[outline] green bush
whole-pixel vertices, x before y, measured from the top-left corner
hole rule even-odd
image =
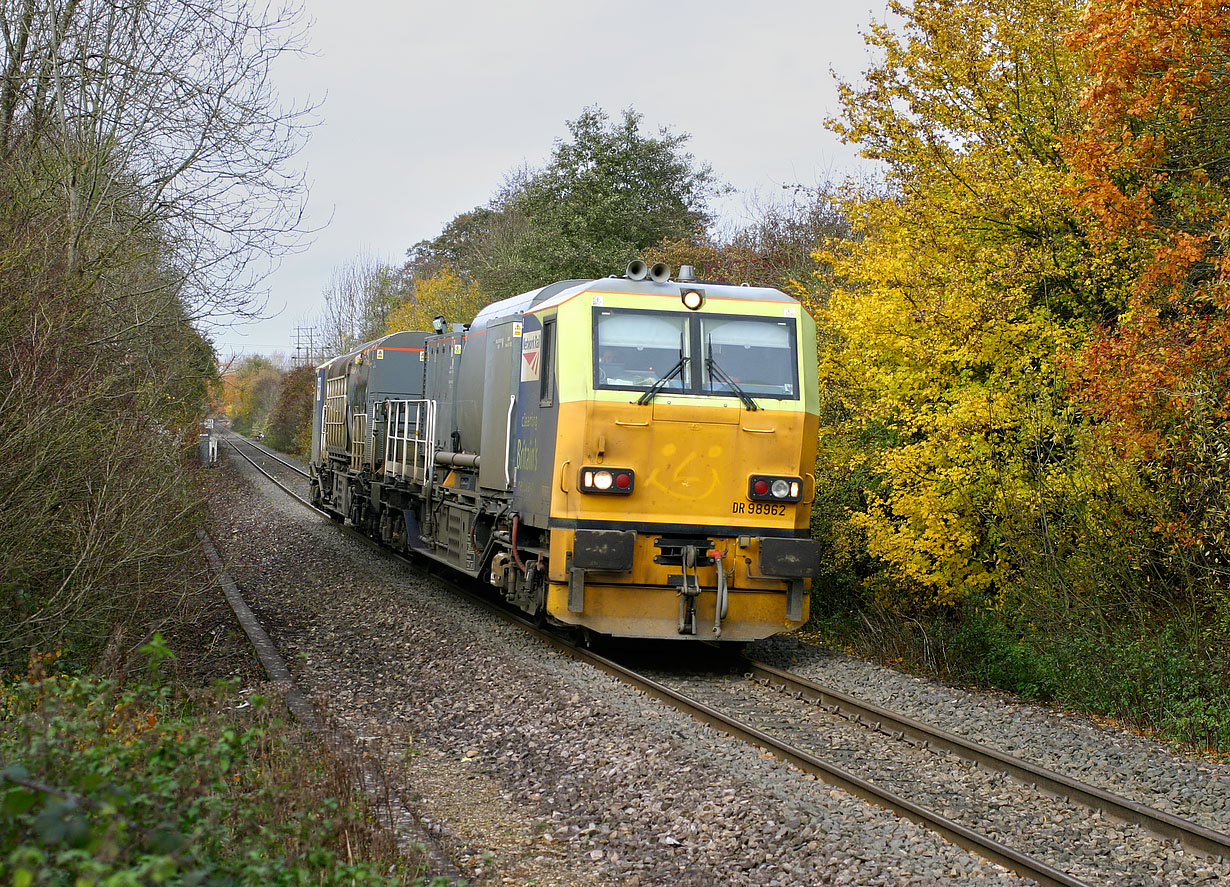
[[[1055,663],[1051,658],[1039,654],[1034,638],[1005,621],[1002,615],[989,608],[969,607],[961,620],[955,624],[953,631],[954,658],[963,664],[956,668],[967,674],[977,684],[1009,690],[1028,698],[1044,702],[1054,700],[1058,693],[1060,678],[1054,671]]]
[[[822,591],[814,598],[811,628],[827,643],[897,666],[934,675],[963,684],[1004,690],[1034,700],[1111,718],[1164,739],[1203,749],[1230,753],[1230,650],[1210,645],[1196,620],[1116,613],[1117,620],[1091,610],[1071,610],[1065,618],[1024,618],[1028,605],[969,600],[957,609],[939,608],[919,616],[908,616],[876,606],[869,591],[860,609],[839,611],[825,605],[839,599]]]
[[[278,720],[269,701],[254,693],[245,699],[227,686],[190,699],[153,685],[125,687],[90,677],[33,676],[0,686],[0,857],[14,885],[123,885],[145,883],[180,885],[335,885],[422,884],[421,870],[400,856],[387,831],[379,830],[356,788],[357,771],[336,755],[300,747],[310,739]],[[147,652],[165,651],[157,641]]]
[[[1067,678],[1056,696],[1061,702],[1118,719],[1155,732],[1159,736],[1198,747],[1230,751],[1230,687],[1224,679],[1229,670],[1225,650],[1220,661],[1213,660],[1202,646],[1197,627],[1177,620],[1166,623],[1126,624],[1097,627],[1096,622],[1070,627],[1065,637],[1050,637],[1043,652]]]

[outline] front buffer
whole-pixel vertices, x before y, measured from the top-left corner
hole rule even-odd
[[[811,540],[766,536],[644,532],[633,530],[577,529],[551,532],[551,574],[546,608],[556,620],[615,636],[751,641],[800,627],[809,617],[808,587],[818,568],[818,545]]]

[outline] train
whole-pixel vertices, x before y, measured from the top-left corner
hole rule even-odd
[[[487,305],[467,324],[436,317],[431,331],[392,332],[317,367],[309,486],[314,504],[401,552],[416,554],[487,582],[515,607],[536,618],[602,636],[745,642],[796,629],[809,619],[810,583],[819,570],[819,549],[809,530],[819,421],[816,325],[799,301],[776,289],[698,280],[690,267],[648,266],[637,259],[620,276],[560,281]]]

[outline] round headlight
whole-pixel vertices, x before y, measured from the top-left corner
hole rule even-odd
[[[682,299],[684,306],[691,310],[697,310],[703,305],[704,297],[701,292],[694,290],[690,290],[682,294]]]
[[[609,471],[599,471],[594,474],[593,483],[594,487],[600,490],[606,490],[610,489],[613,483],[613,477]]]
[[[782,479],[772,481],[771,490],[772,495],[776,498],[785,498],[789,493],[789,485],[787,481]]]

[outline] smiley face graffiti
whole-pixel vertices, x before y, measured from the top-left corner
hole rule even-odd
[[[719,489],[722,479],[712,462],[720,458],[723,452],[720,446],[710,446],[707,452],[709,462],[702,462],[697,451],[690,452],[671,470],[669,463],[679,450],[676,444],[669,443],[660,448],[658,461],[666,462],[669,473],[664,476],[661,468],[655,467],[646,480],[647,484],[675,499],[692,502],[706,499]]]

